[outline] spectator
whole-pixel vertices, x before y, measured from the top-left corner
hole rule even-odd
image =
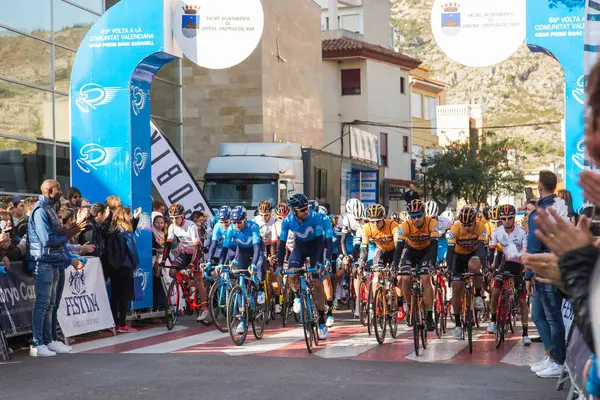
[[[30,357],[47,357],[54,356],[58,353],[66,353],[70,350],[64,344],[52,340],[52,314],[56,299],[56,293],[59,276],[58,269],[64,267],[68,262],[65,246],[69,238],[75,235],[83,225],[79,224],[70,230],[64,230],[55,210],[55,206],[62,196],[60,185],[56,180],[45,180],[41,186],[41,196],[32,210],[27,232],[27,257],[29,261],[28,267],[34,276],[34,287],[36,300],[33,312],[32,323],[33,340],[30,349]],[[80,261],[73,259],[70,264],[77,268],[83,267]]]
[[[205,252],[208,252],[212,235],[212,230],[208,222],[208,215],[203,211],[194,211],[190,216],[190,220],[196,224],[198,228],[199,238]]]
[[[19,242],[17,239],[15,234],[15,230],[12,225],[13,221],[12,216],[7,212],[0,212],[0,230],[11,240],[4,243],[4,247],[6,251],[6,255],[10,261],[19,261],[23,259],[21,251],[18,247]]]
[[[566,204],[568,208],[568,217],[570,221],[573,225],[577,225],[578,221],[578,215],[575,211],[573,206],[573,202],[571,194],[568,190],[563,189],[558,191],[557,192],[557,196],[565,201]]]
[[[117,331],[121,333],[126,333],[135,332],[136,330],[126,325],[126,319],[129,301],[135,300],[133,275],[138,265],[139,259],[135,243],[134,233],[141,213],[137,210],[132,223],[132,219],[128,210],[126,207],[119,207],[113,212],[111,224],[106,243],[105,253],[108,264],[107,270],[111,281],[111,296],[110,300],[111,308]]]
[[[163,215],[156,211],[152,211],[152,230],[153,234],[152,241],[153,269],[153,291],[154,309],[159,311],[165,309],[167,305],[165,292],[161,278],[162,272],[159,266],[161,262],[165,243],[165,223]]]
[[[90,208],[91,206],[91,204],[89,200],[85,198],[80,198],[77,202],[76,207],[79,208]]]
[[[0,201],[0,211],[8,212],[8,203],[6,202]]]
[[[549,378],[559,378],[566,357],[565,338],[565,330],[561,310],[562,303],[555,285],[538,281],[534,284],[535,294],[532,299],[532,320],[536,326],[548,356],[538,363],[532,366],[532,372],[536,372],[538,377]],[[539,176],[538,189],[540,196],[536,209],[529,214],[528,225],[529,233],[527,241],[528,253],[533,254],[550,253],[550,249],[537,237],[536,232],[539,228],[536,224],[536,217],[540,211],[549,208],[557,209],[558,214],[568,220],[568,209],[566,203],[554,194],[557,184],[557,177],[552,171],[540,171]],[[526,271],[527,289],[531,291],[531,279],[534,273],[530,270]]]
[[[90,243],[96,245],[95,249],[90,255],[101,258],[102,258],[104,252],[107,229],[105,221],[110,211],[103,203],[94,203],[90,209],[90,214],[87,219],[87,225],[84,231],[79,236],[78,244],[83,244]]]
[[[70,208],[71,207],[76,207],[79,200],[82,196],[80,190],[74,187],[71,187],[67,189],[64,197],[68,200]]]
[[[158,212],[164,216],[167,210],[167,206],[164,202],[159,200],[156,200],[152,202],[152,211],[154,212]]]
[[[25,216],[25,204],[24,199],[19,198],[15,199],[17,200],[13,199],[14,210],[13,208],[13,226],[17,226],[21,220],[23,220]]]
[[[405,192],[405,200],[406,204],[408,204],[413,200],[420,199],[418,192],[415,190],[415,186],[413,183],[409,184],[409,190]]]
[[[24,206],[24,215],[22,219],[15,226],[15,231],[18,238],[22,239],[26,236],[27,232],[27,227],[32,209],[38,200],[36,197],[28,197],[23,200]]]

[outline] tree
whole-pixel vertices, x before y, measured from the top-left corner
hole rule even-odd
[[[425,176],[427,192],[443,209],[456,197],[465,199],[467,203],[476,204],[485,203],[490,196],[498,198],[503,195],[511,195],[522,193],[527,182],[522,171],[519,166],[522,159],[515,150],[520,145],[513,139],[498,139],[490,132],[486,138],[482,138],[472,145],[462,142],[453,142],[448,144],[443,151],[427,158],[422,164],[426,172]]]

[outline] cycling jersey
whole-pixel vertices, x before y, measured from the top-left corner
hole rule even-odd
[[[227,231],[220,222],[217,222],[213,229],[212,234],[211,242],[208,254],[207,255],[207,260],[211,260],[214,257],[220,258],[225,238]]]
[[[384,226],[379,230],[376,225],[372,223],[368,223],[363,227],[362,246],[367,247],[369,243],[369,240],[373,240],[378,249],[385,251],[393,251],[395,248],[395,244],[398,240],[399,225],[393,220],[385,219],[383,220]]]
[[[526,241],[527,235],[524,229],[520,226],[515,224],[510,232],[507,231],[504,226],[500,226],[493,231],[490,241],[490,249],[496,249],[503,252],[505,260],[508,262],[515,262],[520,263],[520,256],[524,253],[526,246]],[[497,247],[501,244],[501,249]]]
[[[452,227],[447,235],[448,245],[450,246],[454,245],[454,251],[459,254],[464,255],[470,254],[478,250],[479,242],[487,242],[487,235],[484,223],[477,222],[474,228],[470,231],[465,228],[458,220]]]
[[[224,249],[233,249],[237,248],[235,255],[235,260],[239,263],[237,268],[244,269],[248,267],[250,262],[257,267],[257,276],[260,282],[264,281],[265,272],[264,257],[264,244],[262,241],[258,224],[253,221],[246,221],[245,226],[242,230],[238,230],[232,225],[228,228],[224,243]],[[220,262],[224,263],[226,257],[222,254]]]
[[[426,248],[430,245],[432,239],[437,239],[440,237],[438,225],[438,221],[426,215],[424,223],[419,229],[411,220],[404,221],[398,232],[398,240],[403,241],[407,241],[408,247],[418,250],[422,250]]]
[[[356,239],[358,235],[361,230],[361,225],[352,215],[348,214],[344,214],[338,221],[338,226],[341,232],[342,247],[342,251],[344,255],[351,255],[355,246],[360,244],[360,240],[357,244]]]
[[[260,235],[263,241],[266,246],[270,246],[273,242],[277,242],[278,238],[277,233],[275,227],[277,220],[275,217],[271,216],[268,222],[264,222],[264,216],[258,215],[254,217],[254,221],[258,226],[260,231]]]
[[[309,242],[315,239],[315,238],[324,236],[324,231],[322,215],[310,210],[307,218],[303,221],[298,219],[293,213],[285,217],[282,222],[280,237],[280,241],[287,241],[289,231],[294,233],[296,242]]]
[[[197,224],[188,220],[183,220],[183,224],[180,226],[174,222],[169,226],[167,236],[167,242],[171,243],[177,238],[180,246],[185,253],[189,254],[193,254],[196,249],[200,244],[200,239]]]
[[[237,247],[245,249],[251,248],[255,245],[261,245],[261,237],[258,224],[253,221],[246,221],[244,229],[238,230],[232,225],[228,228],[223,247],[228,248]]]

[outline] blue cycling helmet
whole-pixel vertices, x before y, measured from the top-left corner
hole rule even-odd
[[[218,211],[216,214],[216,215],[219,220],[223,220],[230,219],[232,210],[231,209],[229,206],[222,206]]]
[[[319,206],[320,206],[318,201],[316,200],[310,200],[308,204],[309,205],[309,209],[313,211],[318,212],[319,210]]]
[[[237,206],[232,209],[231,214],[231,218],[232,222],[240,222],[246,219],[247,217],[247,212],[244,206]]]
[[[287,202],[290,207],[291,208],[295,210],[303,209],[304,208],[308,207],[309,203],[308,199],[304,194],[300,193],[296,193],[288,197]]]

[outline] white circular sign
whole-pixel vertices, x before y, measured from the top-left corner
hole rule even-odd
[[[241,63],[252,53],[260,41],[264,25],[264,14],[261,0],[177,0],[173,16],[173,32],[175,40],[184,55],[197,65],[210,69],[225,69]]]
[[[498,63],[510,57],[524,41],[526,33],[526,0],[465,0],[457,1],[435,0],[432,11],[431,22],[434,37],[438,45],[447,56],[458,63],[472,67],[487,67]]]

